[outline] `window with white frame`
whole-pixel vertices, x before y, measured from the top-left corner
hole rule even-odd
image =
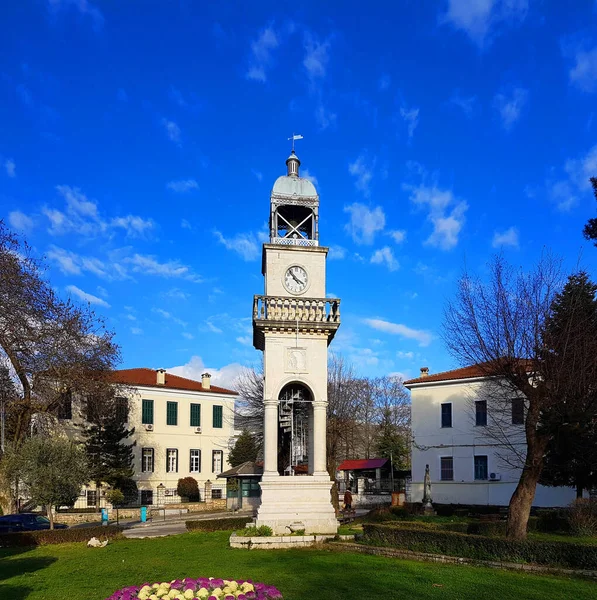
[[[440,481],[453,481],[454,477],[453,457],[449,456],[450,457],[440,457]]]
[[[223,450],[212,450],[212,472],[215,474],[219,474],[222,472],[223,456]]]
[[[166,472],[178,472],[178,449],[167,448],[166,463]]]
[[[190,466],[189,471],[192,473],[197,473],[201,472],[201,450],[197,449],[190,449]]]
[[[142,465],[141,472],[154,472],[154,448],[142,448]]]
[[[474,480],[488,480],[488,457],[483,455],[479,455],[474,457]]]

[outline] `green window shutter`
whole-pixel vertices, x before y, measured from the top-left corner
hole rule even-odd
[[[142,424],[154,424],[154,401],[152,400],[142,399]]]
[[[213,406],[213,427],[216,428],[222,428],[223,426],[223,407],[221,406]]]
[[[201,405],[192,403],[190,406],[190,427],[201,427]]]
[[[177,425],[178,409],[178,402],[167,402],[167,425]]]

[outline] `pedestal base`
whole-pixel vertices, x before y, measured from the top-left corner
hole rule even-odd
[[[256,526],[266,525],[272,528],[274,535],[287,535],[299,529],[304,529],[306,534],[336,534],[338,526],[334,508],[331,503],[331,491],[332,483],[326,474],[321,476],[304,476],[264,478],[261,482],[261,504],[257,513]]]

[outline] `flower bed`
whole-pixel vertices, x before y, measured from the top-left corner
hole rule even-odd
[[[241,580],[236,581],[212,578],[185,578],[185,579],[153,584],[145,583],[140,586],[129,586],[117,591],[106,600],[202,600],[282,600],[283,596],[275,587],[261,583]]]

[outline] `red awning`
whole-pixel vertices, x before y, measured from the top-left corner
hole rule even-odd
[[[376,469],[381,467],[385,465],[389,460],[385,458],[377,458],[375,459],[368,459],[346,460],[339,465],[338,470],[346,471],[351,470],[365,470]]]

